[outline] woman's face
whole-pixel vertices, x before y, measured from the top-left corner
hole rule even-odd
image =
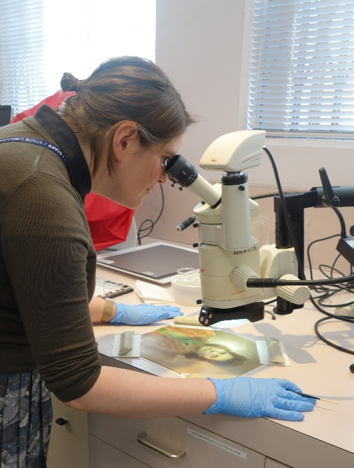
[[[141,205],[145,197],[151,193],[156,183],[162,184],[166,182],[165,164],[167,158],[170,158],[178,153],[182,140],[182,136],[173,138],[170,142],[162,144],[158,144],[148,147],[144,147],[139,144],[136,150],[129,154],[125,161],[124,165],[119,169],[123,169],[119,177],[119,186],[117,183],[117,190],[119,190],[119,203],[130,208],[135,209]]]
[[[198,349],[198,354],[202,357],[209,360],[222,362],[223,361],[227,361],[233,358],[233,355],[227,351],[221,348],[218,348],[217,345],[206,345],[199,348]]]

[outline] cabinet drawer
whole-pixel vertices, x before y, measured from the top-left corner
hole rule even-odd
[[[285,465],[279,462],[269,458],[266,458],[266,461],[265,468],[292,468],[287,465]]]
[[[98,439],[93,436],[89,436],[89,468],[117,468],[121,467],[128,468],[147,468],[148,466],[123,452],[102,441]]]
[[[117,418],[109,416],[89,414],[89,433],[155,468],[175,467],[194,468],[199,465],[205,468],[214,468],[221,465],[225,468],[264,468],[265,462],[265,456],[253,451],[230,440],[217,435],[200,427],[178,418],[140,419]],[[140,436],[141,444],[136,440]],[[142,445],[145,443],[150,445],[150,447]],[[158,448],[154,450],[151,445]],[[162,450],[166,455],[160,454]]]
[[[69,407],[60,401],[52,394],[53,418],[52,428],[48,456],[48,466],[51,468],[61,468],[64,466],[67,468],[88,468],[88,418],[87,413],[73,409]]]

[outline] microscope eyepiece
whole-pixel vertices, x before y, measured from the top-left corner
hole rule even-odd
[[[182,187],[188,187],[195,181],[198,176],[198,172],[196,168],[192,165],[186,161],[184,157],[180,155],[176,155],[168,160],[165,170],[167,176],[172,183],[178,183]]]
[[[200,175],[198,173],[197,169],[191,164],[181,155],[175,155],[169,159],[166,165],[165,170],[167,176],[172,183],[173,184],[177,183],[182,187],[186,188],[190,191],[202,201],[208,203],[211,208],[216,208],[221,202],[221,197],[219,192],[206,180]]]

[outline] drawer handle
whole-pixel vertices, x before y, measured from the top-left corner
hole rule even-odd
[[[69,424],[69,420],[65,418],[61,417],[57,419],[55,420],[57,421],[55,421],[58,425],[63,426],[67,424],[68,422]]]
[[[140,434],[137,438],[137,441],[141,444],[165,456],[171,459],[178,459],[182,457],[186,454],[185,450],[183,450],[176,454],[172,454],[156,446],[145,440],[144,439],[147,435],[147,434],[144,430],[144,432]]]

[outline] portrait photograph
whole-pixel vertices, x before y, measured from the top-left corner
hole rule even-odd
[[[142,357],[180,374],[218,374],[225,377],[240,376],[250,372],[261,366],[256,343],[250,340],[234,334],[223,331],[195,327],[175,326],[167,326],[146,333],[141,336],[141,348],[140,353]]]

